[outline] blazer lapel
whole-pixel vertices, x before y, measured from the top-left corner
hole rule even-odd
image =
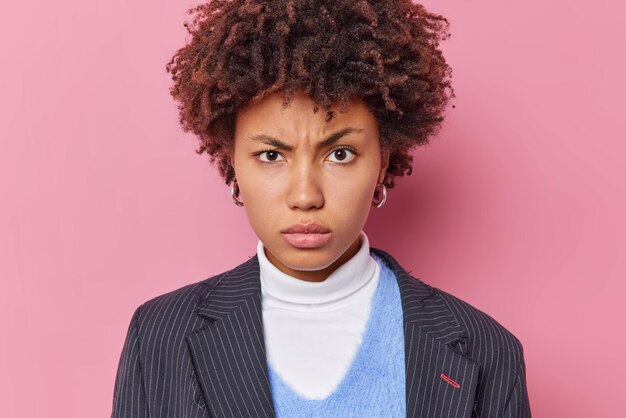
[[[467,355],[466,335],[442,299],[438,297],[435,289],[410,275],[392,256],[382,250],[371,247],[371,252],[383,259],[394,272],[400,289],[404,320],[407,417],[470,417],[473,409],[479,370],[479,365]]]
[[[258,262],[256,255],[244,263],[218,277],[203,282],[197,313],[207,320],[205,327],[186,336],[196,374],[210,412],[215,417],[274,417],[274,412],[267,369],[262,319],[261,293]]]

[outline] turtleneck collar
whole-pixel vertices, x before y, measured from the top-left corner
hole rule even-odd
[[[373,278],[377,277],[378,265],[370,254],[369,240],[365,232],[361,231],[359,235],[361,246],[355,255],[334,271],[323,282],[308,282],[289,275],[281,271],[268,260],[263,243],[259,240],[257,246],[257,254],[259,263],[262,292],[265,300],[275,306],[295,310],[332,310],[350,303],[356,296]]]

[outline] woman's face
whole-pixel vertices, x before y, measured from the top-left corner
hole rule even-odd
[[[321,281],[356,253],[360,247],[359,236],[368,216],[377,183],[383,181],[388,162],[388,155],[381,156],[378,121],[362,100],[352,100],[348,113],[339,113],[339,106],[333,106],[335,117],[329,122],[325,121],[326,112],[321,108],[313,114],[313,102],[303,92],[296,93],[287,108],[281,112],[282,95],[275,93],[250,104],[238,112],[235,129],[235,144],[232,159],[240,194],[251,225],[264,246],[269,261],[286,274],[308,281]],[[289,234],[284,231],[296,224],[316,223],[325,229],[324,233]]]

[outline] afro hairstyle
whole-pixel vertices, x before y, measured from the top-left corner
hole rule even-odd
[[[383,183],[389,188],[394,188],[394,177],[408,175],[412,172],[411,148],[426,143],[440,128],[448,101],[454,96],[450,70],[439,48],[440,41],[449,38],[447,18],[427,11],[424,6],[408,0],[215,0],[187,9],[192,21],[183,23],[191,37],[184,47],[180,48],[165,66],[173,81],[170,93],[178,103],[179,121],[184,132],[191,132],[200,140],[197,154],[207,153],[228,186],[236,175],[228,157],[234,147],[234,130],[237,112],[248,103],[275,92],[282,93],[284,109],[296,90],[302,90],[313,100],[315,113],[321,106],[326,112],[326,121],[333,119],[332,104],[339,103],[341,112],[348,111],[348,101],[354,97],[362,98],[379,122],[381,149],[389,152],[389,166]]]

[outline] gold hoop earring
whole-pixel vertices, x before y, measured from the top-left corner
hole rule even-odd
[[[239,207],[244,206],[244,203],[240,200],[236,198],[238,197],[240,192],[236,179],[232,182],[231,189],[231,196],[234,203]],[[237,191],[235,193],[235,189],[236,187]]]
[[[387,196],[386,187],[383,183],[379,183],[376,188],[377,191],[379,188],[379,186],[382,186],[382,196],[383,196],[381,201],[377,203],[374,201],[372,201],[372,206],[377,207],[375,208],[380,208],[385,204]],[[378,192],[375,192],[375,196],[377,193]]]

